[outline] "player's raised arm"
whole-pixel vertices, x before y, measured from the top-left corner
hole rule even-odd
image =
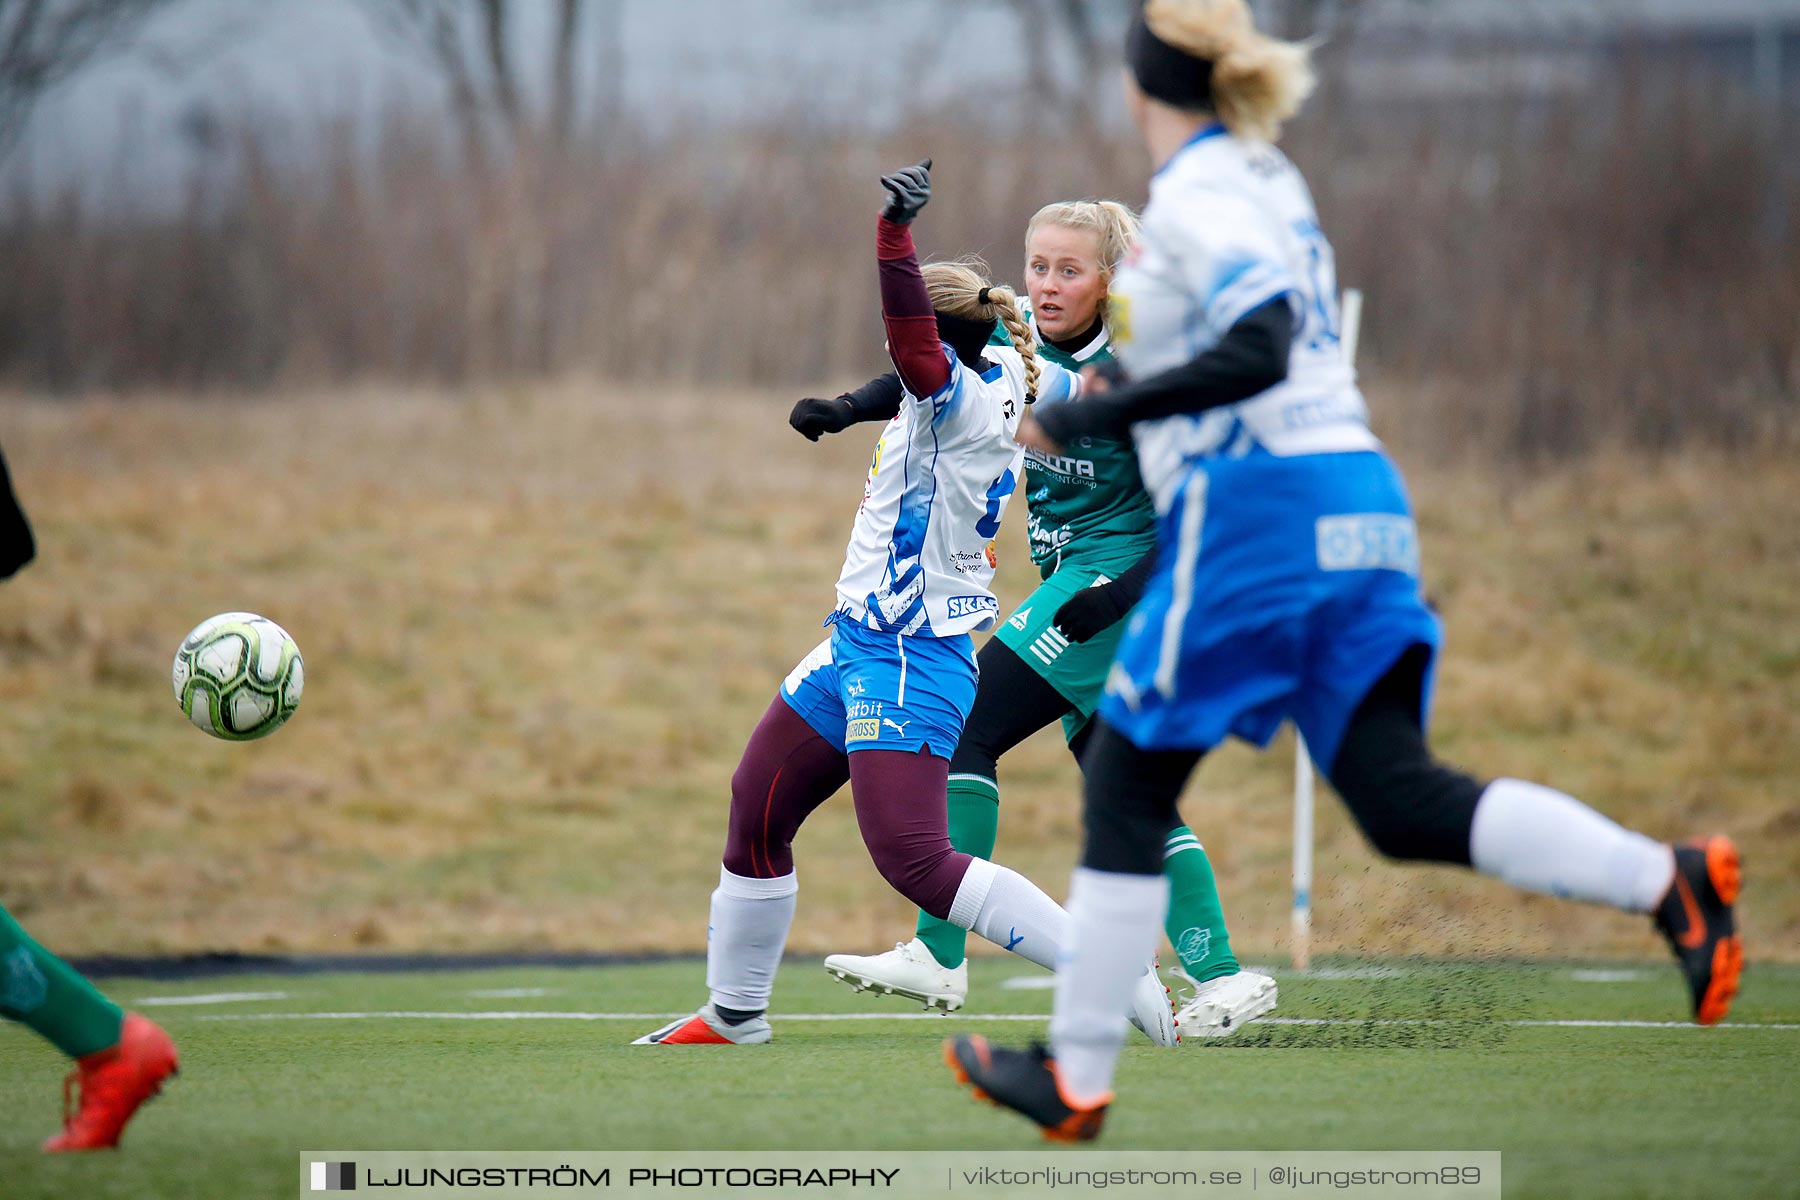
[[[909,229],[910,223],[930,200],[930,158],[881,179],[890,196],[877,223],[877,251],[884,322],[888,339],[888,349],[903,386],[916,398],[934,396],[951,381],[950,361],[939,335],[937,321],[920,268]]]
[[[1134,423],[1183,413],[1192,414],[1237,403],[1262,393],[1287,378],[1293,331],[1293,314],[1287,295],[1277,297],[1243,315],[1215,344],[1188,362],[1138,381],[1118,383],[1101,394],[1092,394],[1081,403],[1037,412],[1044,433],[1063,446],[1082,436],[1121,436]]]

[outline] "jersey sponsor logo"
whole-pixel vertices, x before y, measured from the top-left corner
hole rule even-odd
[[[1416,527],[1411,517],[1387,513],[1341,514],[1319,518],[1316,523],[1317,562],[1322,571],[1358,570],[1392,570],[1415,576],[1419,573],[1419,551]]]
[[[1074,531],[1067,525],[1052,527],[1046,526],[1034,516],[1028,519],[1028,535],[1035,556],[1039,558],[1047,557],[1050,553],[1064,549],[1074,538]]]
[[[1056,474],[1072,478],[1091,479],[1096,478],[1096,466],[1092,460],[1076,458],[1071,456],[1050,455],[1034,450],[1027,450],[1027,456],[1030,461]]]
[[[953,569],[959,573],[967,574],[979,571],[987,562],[986,554],[979,552],[954,552],[948,556]]]
[[[1333,398],[1305,401],[1292,404],[1283,409],[1281,418],[1284,428],[1291,430],[1309,428],[1345,421],[1363,422],[1362,406],[1354,395]]]
[[[1007,624],[1022,631],[1028,626],[1031,610],[1029,606],[1017,611]]]
[[[846,716],[851,719],[879,719],[883,713],[883,706],[881,701],[858,700],[847,706]]]
[[[875,718],[851,720],[847,723],[845,738],[846,742],[869,740],[878,740],[880,736],[880,721]]]
[[[985,595],[951,596],[947,602],[947,611],[950,618],[973,616],[986,612],[998,613],[998,602],[994,597]]]

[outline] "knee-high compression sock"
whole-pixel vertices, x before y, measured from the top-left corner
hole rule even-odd
[[[984,860],[991,859],[996,842],[999,808],[998,786],[995,780],[972,774],[951,774],[947,789],[948,823],[951,844],[958,851]],[[939,965],[955,968],[965,960],[967,929],[920,910],[916,932]]]
[[[949,921],[1045,968],[1056,970],[1058,957],[1068,942],[1068,913],[1049,896],[1019,873],[982,859],[972,859],[949,912]],[[1138,974],[1150,957],[1150,951],[1145,952]],[[1128,1004],[1120,1005],[1119,1014],[1128,1011]]]
[[[1498,779],[1484,789],[1475,808],[1469,842],[1471,863],[1480,871],[1531,891],[1599,903],[1634,912],[1653,912],[1668,889],[1674,872],[1672,848],[1621,826],[1569,796],[1548,787],[1513,779]]]
[[[74,1059],[118,1044],[123,1013],[74,969],[33,940],[4,909],[0,907],[0,1015],[18,1021],[37,1032]]]
[[[1129,1011],[1132,994],[1156,946],[1158,926],[1163,921],[1169,886],[1166,877],[1107,872],[1079,866],[1073,876],[1070,895],[1070,942],[1056,976],[1054,1014],[1048,1031],[1062,1081],[1077,1101],[1094,1102],[1109,1093],[1116,1061],[1126,1035],[1126,1020],[1120,1015]]]
[[[796,908],[797,878],[792,872],[773,878],[750,878],[736,875],[722,867],[719,884],[712,895],[708,934],[707,983],[713,1005],[752,1014],[767,1010],[775,976]]]
[[[1176,826],[1165,843],[1163,873],[1171,884],[1165,930],[1185,972],[1198,983],[1237,973],[1241,969],[1233,953],[1215,877],[1204,848],[1188,826]]]

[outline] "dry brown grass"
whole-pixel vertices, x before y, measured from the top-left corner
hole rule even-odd
[[[785,671],[818,639],[871,438],[857,432],[814,447],[785,429],[788,393],[705,394],[572,383],[461,395],[357,391],[245,406],[174,400],[0,401],[0,436],[41,536],[41,560],[0,592],[0,900],[62,950],[698,949],[722,839],[727,781],[743,740]],[[1720,828],[1744,841],[1751,869],[1745,912],[1754,958],[1800,958],[1800,619],[1800,489],[1786,457],[1608,456],[1536,476],[1409,460],[1423,520],[1430,587],[1450,627],[1435,728],[1443,752],[1475,769],[1554,781],[1659,837]],[[1571,904],[1524,898],[1464,873],[1379,865],[1329,798],[1322,806],[1317,920],[1326,950],[1653,954],[1646,923]],[[295,632],[308,661],[308,698],[292,726],[260,745],[213,743],[181,720],[166,682],[175,643],[201,617],[234,607],[263,611]],[[1242,947],[1257,955],[1284,948],[1289,759],[1230,750],[1208,765],[1184,809],[1213,853]],[[798,846],[805,894],[793,944],[808,949],[879,947],[904,934],[910,914],[872,871],[842,800],[810,822]],[[1007,760],[1000,857],[1060,892],[1077,848],[1076,779],[1055,734],[1042,735]],[[1016,601],[1031,583],[1018,514],[1003,537],[1002,597]]]

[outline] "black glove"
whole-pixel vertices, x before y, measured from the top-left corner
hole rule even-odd
[[[1086,642],[1122,619],[1143,595],[1156,561],[1157,553],[1154,547],[1128,569],[1108,583],[1083,589],[1058,608],[1052,623],[1074,642]]]
[[[805,398],[796,403],[788,419],[792,428],[811,441],[817,442],[821,435],[840,432],[856,422],[856,417],[848,400],[844,395],[834,399]]]
[[[1083,643],[1103,632],[1121,619],[1131,607],[1130,601],[1121,599],[1110,584],[1084,588],[1058,608],[1052,623],[1073,642]]]
[[[930,200],[930,176],[931,158],[926,158],[918,164],[881,177],[881,184],[889,193],[889,199],[882,213],[883,217],[891,222],[902,225],[911,223]]]

